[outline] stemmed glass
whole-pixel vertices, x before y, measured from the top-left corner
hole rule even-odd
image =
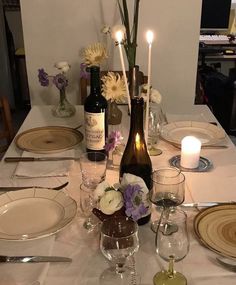
[[[104,153],[98,152],[86,152],[81,155],[79,160],[82,176],[82,183],[80,186],[80,207],[87,219],[84,223],[84,227],[91,232],[97,224],[97,219],[92,213],[92,209],[97,206],[94,200],[94,191],[99,183],[105,180],[106,175],[107,161],[107,157]]]
[[[171,207],[175,207],[183,203],[185,196],[185,177],[183,173],[177,168],[173,167],[164,167],[166,168],[161,168],[153,171],[152,176],[153,186],[150,192],[150,201],[157,206],[161,207],[163,214],[167,220],[169,211]],[[151,229],[155,232],[159,224],[159,220],[152,222]],[[170,225],[168,229],[171,231],[175,230],[174,225]]]
[[[159,255],[162,258],[166,261],[169,261],[169,269],[157,273],[153,278],[153,285],[186,285],[187,281],[184,275],[174,270],[174,263],[183,259],[187,254],[189,250],[189,240],[187,230],[187,216],[183,211],[172,208],[169,212],[168,218],[164,215],[162,221],[159,225],[157,230],[155,243],[156,247],[156,251]],[[176,231],[171,233],[169,232],[168,227],[171,224],[177,226]]]
[[[125,266],[127,258],[132,256],[136,251],[137,253],[139,247],[138,230],[138,226],[136,222],[124,216],[117,216],[105,220],[102,224],[101,229],[100,248],[103,255],[111,262],[111,266],[102,273],[100,277],[100,284],[103,285],[113,284],[114,285],[128,284],[132,278],[133,273],[131,268]]]
[[[148,150],[150,155],[152,156],[156,156],[161,154],[162,152],[162,150],[155,147],[155,144],[157,144],[160,136],[163,125],[167,124],[166,116],[164,115],[162,110],[160,107],[157,109],[155,109],[152,105],[149,112],[148,132]]]

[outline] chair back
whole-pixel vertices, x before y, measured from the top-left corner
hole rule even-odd
[[[82,78],[80,78],[80,88],[81,104],[83,105],[88,94],[88,88],[90,85],[90,79]],[[148,79],[149,78],[142,73],[144,72],[139,71],[139,76],[138,81],[140,86],[141,85],[147,83]],[[102,77],[108,73],[108,71],[101,71],[101,77]],[[119,73],[122,77],[123,73],[122,71],[121,71],[112,71],[115,73]],[[128,78],[128,72],[127,70],[126,75]]]
[[[14,137],[14,131],[12,123],[12,118],[9,103],[7,97],[3,96],[1,97],[0,98],[0,153],[1,153],[7,150],[7,149]]]

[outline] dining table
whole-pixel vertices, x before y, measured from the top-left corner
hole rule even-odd
[[[82,178],[78,159],[67,161],[59,161],[63,171],[54,173],[45,171],[53,163],[49,162],[5,162],[4,157],[20,157],[29,155],[26,151],[19,148],[14,139],[0,163],[0,187],[33,186],[48,188],[58,186],[64,183],[69,182],[61,191],[76,201],[77,205],[77,213],[69,224],[52,234],[39,236],[33,239],[17,240],[0,239],[0,255],[50,255],[63,256],[72,258],[72,263],[0,264],[0,285],[16,284],[25,285],[48,285],[81,284],[85,285],[99,284],[99,276],[108,266],[106,259],[102,254],[99,247],[99,231],[88,232],[83,226],[84,218],[80,208],[80,186]],[[236,201],[236,148],[226,133],[223,143],[228,147],[224,148],[201,148],[201,156],[211,161],[212,167],[205,172],[183,171],[186,179],[185,196],[185,202],[196,202],[217,201],[221,202]],[[201,244],[194,231],[193,226],[195,216],[199,213],[199,208],[195,207],[183,208],[187,215],[188,230],[190,241],[190,248],[186,258],[176,263],[175,268],[186,276],[189,285],[214,285],[218,284],[231,285],[235,284],[236,276],[234,272],[220,265],[215,258],[217,254]],[[152,280],[155,273],[167,267],[167,263],[158,256],[155,249],[155,235],[150,228],[150,223],[139,227],[139,234],[140,246],[138,251],[135,255],[135,270],[141,277],[141,285],[148,285],[154,284]],[[84,113],[83,105],[77,105],[75,115],[68,118],[59,118],[52,116],[50,105],[34,105],[19,130],[18,134],[33,128],[49,126],[57,126],[74,128],[83,125],[77,129],[84,135],[83,119]],[[166,112],[167,122],[188,121],[214,122],[223,130],[215,117],[206,105],[194,105],[184,112],[173,111]],[[160,138],[157,144],[158,148],[162,150],[162,154],[157,156],[151,156],[153,169],[169,166],[169,159],[181,153],[180,148]],[[127,105],[120,106],[122,113],[122,121],[120,125],[109,126],[109,130],[120,130],[126,142],[129,131],[129,118]],[[79,159],[80,154],[85,151],[85,144],[84,139],[70,150],[51,154],[55,157],[68,155]],[[113,168],[108,166],[105,179],[111,184],[119,182],[119,168]],[[157,211],[153,205],[151,220],[155,220]],[[48,219],[47,212],[42,213],[41,221]],[[46,154],[31,153],[32,156],[42,156]],[[3,203],[0,199],[0,209]],[[0,198],[6,191],[1,192]],[[34,223],[37,227],[37,218]]]

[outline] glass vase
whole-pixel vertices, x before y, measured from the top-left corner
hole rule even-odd
[[[113,125],[117,125],[121,123],[122,117],[122,112],[118,107],[117,103],[114,101],[108,100],[108,124]]]
[[[76,111],[75,107],[67,100],[66,95],[65,89],[61,89],[60,92],[60,97],[58,105],[54,106],[52,109],[52,113],[55,117],[59,117],[63,118],[66,117],[70,117],[74,115]]]

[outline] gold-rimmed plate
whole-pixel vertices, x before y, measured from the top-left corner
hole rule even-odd
[[[54,153],[63,151],[71,149],[83,140],[83,134],[79,131],[72,128],[60,126],[48,126],[46,127],[40,127],[27,130],[21,133],[15,138],[15,142],[18,148],[27,151],[37,153]]]
[[[195,136],[201,141],[202,145],[213,145],[224,139],[226,135],[224,130],[210,123],[205,122],[191,121],[176,121],[163,126],[161,133],[162,138],[167,141],[171,143],[179,145],[181,144],[181,140],[186,136]]]
[[[194,230],[197,237],[200,242],[209,249],[221,255],[228,257],[236,258],[236,205],[228,204],[223,205],[215,206],[206,209],[202,211],[195,217],[194,222]]]
[[[41,188],[31,188],[15,191],[11,191],[0,195],[0,240],[6,240],[17,241],[38,239],[52,235],[58,232],[71,222],[76,215],[77,211],[77,205],[75,200],[65,193],[60,191]]]

